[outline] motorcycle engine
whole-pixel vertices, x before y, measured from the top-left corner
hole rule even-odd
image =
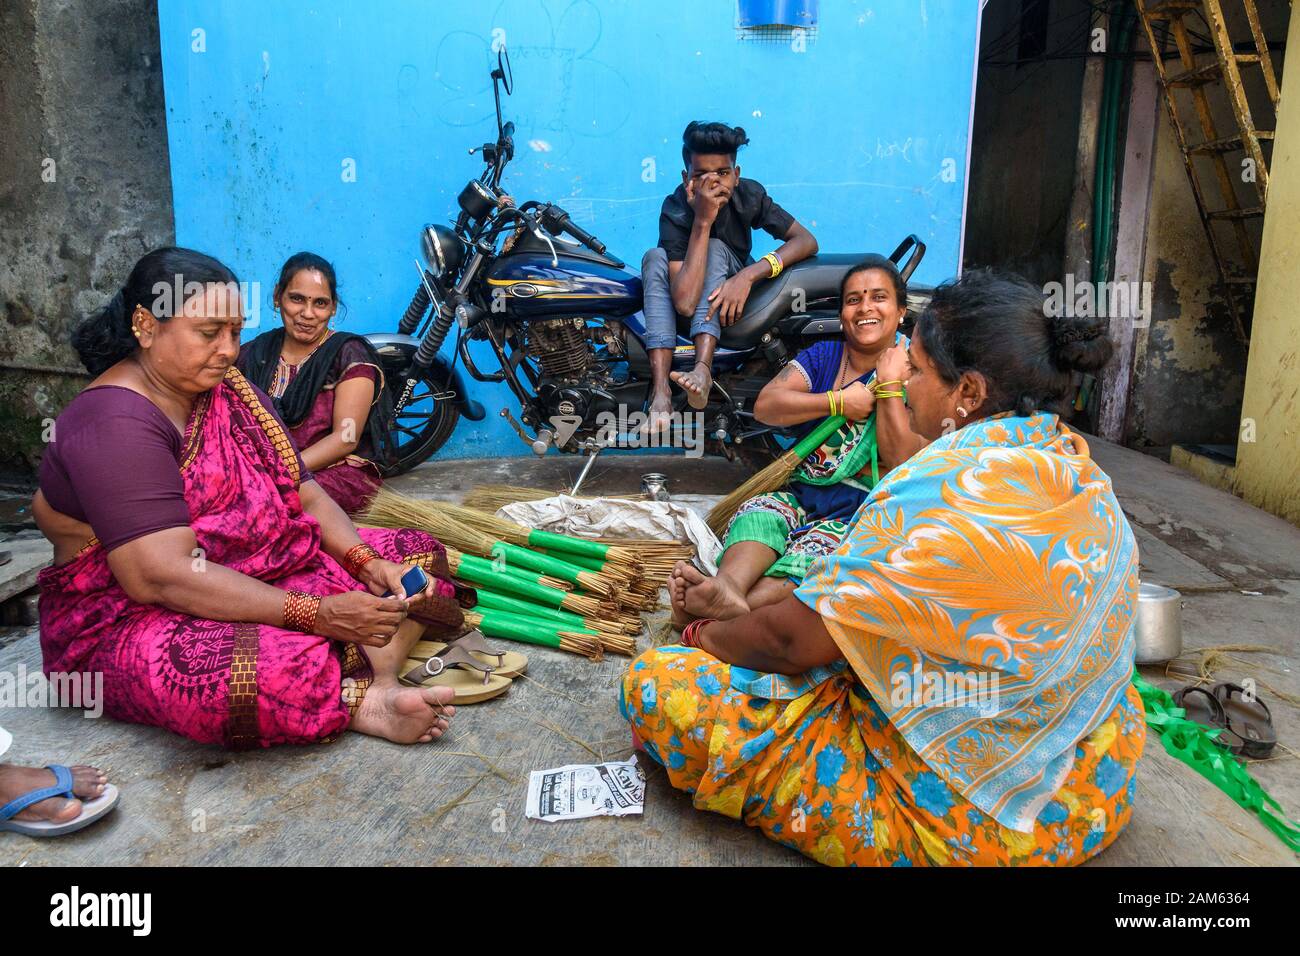
[[[585,320],[577,317],[530,321],[525,328],[525,354],[539,364],[543,377],[572,382],[582,379],[595,362],[594,350],[588,335]]]
[[[602,354],[620,358],[624,353],[621,325],[611,321],[590,325],[581,317],[530,320],[523,327],[524,353],[541,372],[535,400],[524,411],[522,420],[533,428],[544,427],[556,416],[579,419],[581,423],[577,435],[589,434],[601,412],[616,410],[616,399],[607,390],[613,379],[604,359],[597,356],[597,348],[602,349]]]

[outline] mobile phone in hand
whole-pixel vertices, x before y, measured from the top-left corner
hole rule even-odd
[[[403,576],[401,581],[406,598],[412,597],[424,591],[429,582],[425,572],[418,566],[410,569]],[[393,597],[392,591],[384,593],[383,597]]]

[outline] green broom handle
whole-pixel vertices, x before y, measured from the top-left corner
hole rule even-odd
[[[513,618],[508,615],[502,616],[500,612],[485,611],[479,612],[481,617],[479,628],[485,635],[496,638],[502,638],[551,647],[559,647],[561,640],[557,631],[552,629],[538,626],[533,622],[522,618]]]
[[[504,542],[498,542],[492,546],[491,552],[494,557],[501,555],[507,564],[526,569],[573,583],[578,583],[578,577],[585,569],[577,567],[562,559],[536,553],[526,548]]]
[[[529,546],[539,547],[564,553],[569,553],[606,560],[608,552],[608,545],[575,537],[538,530],[531,530],[528,536]]]
[[[534,580],[528,580],[519,572],[498,571],[490,561],[462,553],[455,575],[473,583],[491,586],[515,595],[527,598],[541,604],[559,608],[568,592],[546,586]]]
[[[802,460],[819,448],[826,441],[842,426],[846,423],[847,419],[843,416],[835,415],[827,418],[804,438],[794,445],[792,450],[798,459]]]
[[[582,617],[571,612],[541,606],[519,598],[481,588],[477,590],[478,603],[477,607],[516,614],[526,617],[531,616],[549,621],[553,621],[571,628],[581,628],[585,625]]]
[[[572,554],[565,554],[561,559],[581,569],[596,572],[602,572],[607,562],[587,556]],[[550,554],[551,557],[559,557],[556,555]]]
[[[496,636],[514,636],[522,640],[533,638],[541,638],[536,643],[555,641],[549,646],[559,646],[560,638],[560,630],[600,638],[600,633],[583,628],[563,628],[532,620],[528,618],[501,611],[485,611],[481,613],[483,625],[488,625],[500,633]],[[484,633],[492,636],[485,626]]]

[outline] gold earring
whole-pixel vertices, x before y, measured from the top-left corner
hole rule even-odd
[[[145,317],[152,318],[152,314],[141,305],[137,305],[133,311],[131,324],[133,333],[138,339],[144,330],[141,327],[141,322]]]

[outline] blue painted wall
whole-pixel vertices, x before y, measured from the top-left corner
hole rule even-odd
[[[262,323],[275,320],[268,301],[280,263],[305,247],[335,262],[347,313],[338,326],[358,333],[393,329],[415,286],[418,231],[424,222],[453,219],[458,190],[482,168],[466,150],[495,137],[490,80],[494,31],[508,43],[517,89],[504,108],[516,125],[517,154],[504,183],[515,197],[556,201],[630,263],[656,242],[658,205],[679,181],[681,130],[690,119],[718,119],[744,126],[752,139],[739,164],[817,235],[823,251],[888,251],[908,232],[918,232],[930,246],[917,280],[936,283],[958,271],[979,10],[974,0],[824,0],[816,35],[799,53],[788,43],[739,41],[731,0],[411,0],[230,3],[223,0],[160,0],[159,7],[177,241],[222,257],[245,280],[262,282]],[[495,414],[504,404],[518,411],[505,387],[471,384],[490,420],[459,429],[441,456],[525,453],[525,449]],[[355,182],[344,181],[346,161],[354,162]],[[773,246],[760,235],[755,255]]]

